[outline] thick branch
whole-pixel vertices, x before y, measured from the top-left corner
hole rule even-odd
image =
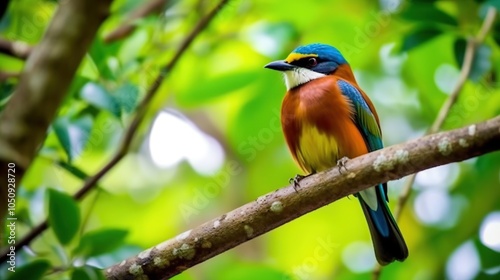
[[[460,161],[500,149],[500,116],[488,121],[448,132],[431,135],[402,144],[389,147],[348,161],[346,165],[347,171],[341,171],[337,167],[308,177],[300,181],[300,186],[297,191],[291,186],[279,189],[243,206],[162,243],[107,269],[106,274],[108,279],[167,279],[193,266],[260,235],[318,208],[326,205],[343,197],[360,191],[381,182],[398,179],[412,173],[440,165]]]
[[[20,182],[24,173],[28,168],[45,138],[48,127],[55,115],[67,91],[75,72],[102,22],[108,16],[111,0],[100,1],[94,0],[73,0],[60,4],[41,42],[31,53],[26,63],[20,78],[19,85],[0,116],[0,177],[1,182],[0,191],[0,219],[3,224],[6,208],[6,179],[4,170],[9,162],[16,163],[16,182]]]

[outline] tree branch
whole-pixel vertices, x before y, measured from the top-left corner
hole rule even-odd
[[[476,51],[479,45],[482,43],[492,27],[496,17],[496,8],[490,7],[480,30],[475,38],[470,38],[467,42],[467,44],[463,62],[458,80],[453,89],[450,95],[443,104],[434,122],[430,128],[426,133],[426,135],[436,133],[440,130],[452,107],[456,102],[461,91],[470,74]],[[412,191],[412,187],[418,173],[414,173],[407,178],[394,212],[394,218],[398,221]],[[375,280],[379,279],[382,268],[378,263],[373,272],[372,279]]]
[[[130,35],[135,29],[134,21],[138,19],[149,15],[153,13],[160,12],[166,4],[168,0],[153,0],[145,3],[137,9],[132,12],[123,23],[114,30],[108,34],[104,38],[105,43],[111,43],[122,39]]]
[[[142,252],[136,256],[123,261],[106,269],[107,279],[167,279],[191,267],[316,209],[331,203],[345,196],[356,193],[379,183],[401,178],[409,174],[440,165],[460,161],[500,149],[500,116],[485,122],[443,133],[435,134],[373,152],[348,161],[346,165],[347,171],[342,172],[336,167],[324,172],[309,176],[301,181],[297,191],[291,185],[262,196],[256,200],[177,236]]]
[[[17,78],[19,77],[19,73],[13,72],[8,72],[0,71],[0,83],[5,81],[11,78]]]
[[[103,168],[93,176],[86,180],[84,184],[73,196],[77,201],[81,199],[95,186],[97,182],[115,166],[126,155],[134,136],[144,117],[151,101],[156,94],[163,80],[172,70],[182,55],[187,49],[199,33],[204,30],[219,11],[229,0],[221,0],[212,11],[211,11],[204,17],[197,24],[181,43],[177,51],[169,62],[163,67],[151,86],[147,91],[146,95],[138,106],[137,111],[129,126],[119,147],[115,154]],[[16,251],[28,244],[49,227],[46,220],[34,228],[24,237],[20,241],[16,243]],[[7,258],[8,250],[4,250],[0,258],[0,263],[4,262]]]
[[[471,38],[467,41],[467,45],[461,70],[458,80],[449,97],[445,102],[439,112],[437,117],[435,121],[428,132],[428,134],[434,133],[440,130],[451,108],[456,102],[461,91],[470,74],[476,51],[479,46],[484,40],[486,35],[491,29],[495,20],[496,16],[496,9],[491,6],[488,10],[487,15],[480,30],[478,34],[475,38]]]
[[[0,53],[1,53],[21,59],[26,59],[32,51],[32,47],[29,45],[23,42],[19,41],[9,41],[4,39],[0,39]]]
[[[59,6],[40,44],[33,50],[26,63],[20,78],[19,84],[0,116],[0,179],[2,183],[0,190],[0,215],[1,225],[4,225],[4,220],[7,207],[7,185],[3,184],[7,181],[7,163],[14,163],[16,167],[16,181],[20,183],[23,175],[30,165],[45,138],[48,127],[55,115],[65,95],[75,73],[83,57],[91,43],[100,25],[109,14],[109,8],[112,0],[101,1],[79,0],[72,0]],[[0,242],[5,231],[0,231]]]

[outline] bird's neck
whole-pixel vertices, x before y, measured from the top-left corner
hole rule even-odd
[[[343,64],[339,66],[338,66],[334,72],[331,74],[341,79],[343,79],[357,86],[358,86],[357,82],[352,71],[352,70],[348,64]]]

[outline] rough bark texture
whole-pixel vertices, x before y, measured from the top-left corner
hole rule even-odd
[[[500,149],[500,116],[488,121],[451,131],[431,135],[402,144],[393,146],[350,160],[346,164],[346,170],[335,167],[327,171],[310,176],[300,181],[300,186],[296,191],[292,185],[262,196],[254,201],[177,236],[105,270],[108,279],[167,279],[191,267],[316,209],[348,195],[353,194],[379,183],[401,178],[409,174],[440,165],[460,161]]]
[[[26,63],[20,78],[20,82],[12,97],[0,116],[0,170],[0,215],[0,219],[3,225],[6,209],[5,204],[7,192],[7,181],[6,172],[7,164],[11,162],[16,164],[16,179],[17,183],[21,182],[23,174],[28,168],[45,138],[47,130],[65,96],[74,75],[81,61],[92,41],[100,25],[108,15],[112,0],[99,1],[95,0],[73,0],[61,2],[40,44],[33,49]],[[4,232],[0,230],[0,242]]]

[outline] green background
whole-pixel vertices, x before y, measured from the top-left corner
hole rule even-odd
[[[298,45],[319,42],[335,45],[348,60],[361,86],[372,100],[380,116],[385,145],[389,146],[422,136],[431,125],[457,80],[465,49],[465,39],[477,35],[489,5],[500,9],[500,1],[315,1],[231,0],[205,31],[198,37],[163,83],[133,143],[131,151],[81,203],[75,204],[68,196],[83,186],[82,176],[95,174],[114,153],[137,105],[159,70],[172,56],[180,42],[202,16],[215,5],[215,1],[170,1],[161,13],[135,20],[136,29],[130,36],[112,43],[105,43],[103,38],[123,23],[131,12],[141,5],[141,1],[115,0],[112,14],[105,22],[80,67],[65,101],[38,156],[17,190],[18,238],[49,215],[52,227],[31,244],[34,255],[25,252],[18,254],[18,270],[23,265],[35,275],[38,270],[48,279],[90,279],[94,267],[109,266],[287,184],[289,178],[300,172],[288,152],[279,123],[279,112],[285,89],[281,75],[263,68],[266,63],[283,58]],[[432,279],[453,278],[459,268],[473,267],[473,279],[493,279],[500,272],[500,253],[483,246],[480,237],[481,223],[490,214],[500,212],[500,154],[497,152],[463,162],[440,167],[419,174],[399,223],[411,254],[404,263],[394,263],[383,269],[382,279]],[[173,279],[369,279],[375,263],[367,226],[356,199],[349,197],[326,206],[186,271]],[[500,115],[500,92],[498,78],[500,67],[500,23],[497,19],[485,42],[479,46],[470,76],[444,124],[443,130],[457,128]],[[215,140],[223,154],[212,148],[203,173],[185,160],[168,168],[156,167],[149,153],[149,137],[156,114],[165,109],[181,114],[204,140]],[[14,0],[0,23],[0,37],[36,45],[40,40],[58,5],[57,1]],[[24,61],[0,54],[0,72],[20,72]],[[189,140],[177,130],[166,127],[162,131],[168,139],[179,139],[173,150],[184,151]],[[5,105],[19,80],[12,78],[1,82],[0,109]],[[404,179],[389,183],[390,208],[394,208],[404,183]],[[8,275],[5,264],[1,264],[0,278]],[[451,266],[457,258],[460,266]],[[214,160],[223,155],[224,161]]]

